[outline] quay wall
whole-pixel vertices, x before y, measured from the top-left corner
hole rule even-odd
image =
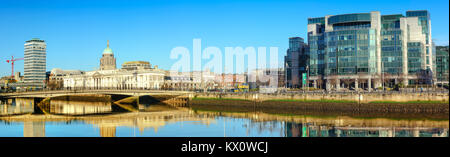
[[[436,101],[449,102],[449,93],[197,93],[192,96],[198,98],[211,98],[234,99],[239,99],[256,101],[275,100],[280,100],[278,99],[287,100],[326,100],[349,101],[354,101],[360,103],[366,103],[380,101],[404,102],[419,101]]]

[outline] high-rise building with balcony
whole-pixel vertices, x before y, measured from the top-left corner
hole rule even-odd
[[[324,17],[312,18],[308,18],[308,42],[310,59],[309,60],[309,74],[311,83],[316,84],[323,78],[327,88],[366,88],[381,87],[382,85],[391,86],[399,83],[406,84],[428,84],[432,82],[433,62],[430,15],[425,9],[420,11],[407,11],[405,16],[401,14],[387,15],[381,15],[377,10],[369,13],[360,13],[336,15],[329,15]]]
[[[23,79],[25,84],[30,87],[34,87],[41,88],[44,86],[44,82],[46,79],[46,44],[44,41],[37,38],[33,38],[33,39],[27,41],[24,45],[24,79]]]

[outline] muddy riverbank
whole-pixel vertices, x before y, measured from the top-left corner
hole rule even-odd
[[[301,115],[332,116],[340,116],[363,117],[369,118],[374,117],[409,119],[426,119],[449,120],[449,103],[429,103],[425,102],[421,103],[373,103],[359,104],[355,102],[335,101],[324,102],[316,101],[265,101],[259,102],[235,99],[194,99],[190,101],[190,106],[195,110],[219,111],[224,112],[259,112],[276,114]]]

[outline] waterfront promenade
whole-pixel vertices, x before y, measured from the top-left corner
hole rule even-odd
[[[229,99],[237,99],[257,101],[278,100],[291,100],[318,101],[322,100],[325,101],[329,100],[338,101],[351,101],[360,103],[379,102],[381,101],[386,102],[401,102],[424,101],[422,102],[430,101],[449,102],[449,92],[415,92],[413,93],[395,92],[333,92],[286,92],[284,93],[196,93],[194,97],[201,98],[206,98]]]
[[[198,98],[232,99],[238,99],[256,101],[279,100],[303,100],[310,101],[308,100],[318,101],[322,100],[327,101],[327,100],[340,101],[352,101],[360,103],[379,102],[379,101],[392,102],[432,101],[441,102],[449,102],[449,94],[448,90],[442,91],[410,92],[387,91],[367,92],[348,91],[342,92],[312,91],[289,91],[269,93],[251,92],[216,92],[169,90],[157,90],[135,89],[122,90],[114,89],[84,89],[70,90],[64,89],[66,90],[51,90],[33,91],[4,93],[0,93],[0,97],[6,98],[25,97],[41,98],[61,96],[74,95],[96,94],[101,95],[127,95],[131,96],[158,95],[164,95],[185,96],[191,98],[195,97]]]

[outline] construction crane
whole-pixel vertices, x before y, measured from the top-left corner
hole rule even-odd
[[[14,59],[14,56],[12,56],[11,60],[8,60],[5,62],[10,63],[11,63],[12,67],[11,79],[14,79],[14,62],[17,61],[22,60],[25,58],[20,58]]]

